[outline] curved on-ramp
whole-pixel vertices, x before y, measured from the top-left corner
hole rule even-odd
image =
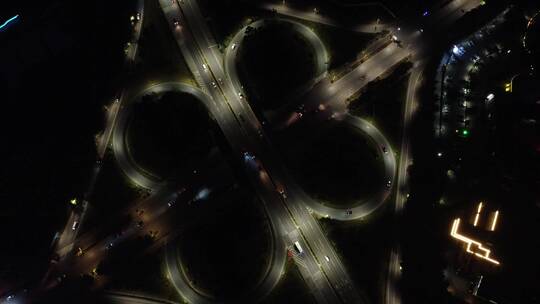
[[[248,26],[256,29],[264,26],[268,22],[282,22],[292,25],[292,29],[305,38],[307,42],[311,45],[315,52],[316,64],[316,75],[315,80],[325,76],[327,72],[327,66],[329,59],[327,51],[323,43],[317,35],[308,27],[298,22],[282,18],[275,18],[273,19],[261,19],[251,23],[241,29],[234,35],[225,51],[224,62],[225,72],[229,75],[236,92],[243,92],[243,87],[240,81],[236,65],[238,51],[245,36],[245,31]],[[234,49],[231,47],[235,45]]]
[[[193,95],[203,103],[212,116],[217,113],[211,112],[215,107],[211,105],[212,98],[199,89],[183,83],[177,82],[159,83],[144,90],[131,99],[120,110],[118,116],[118,124],[114,131],[113,138],[113,150],[118,163],[122,170],[133,182],[142,187],[152,190],[156,190],[162,188],[166,182],[148,175],[135,165],[129,154],[125,137],[130,111],[129,105],[133,102],[138,102],[144,96],[148,94],[160,94],[171,91],[187,93]],[[286,261],[286,247],[270,218],[269,217],[272,235],[272,252],[270,261],[255,289],[244,297],[250,301],[255,301],[262,298],[270,293],[281,279],[284,269]],[[174,241],[166,246],[165,253],[168,276],[177,290],[184,299],[191,303],[220,303],[219,299],[217,299],[195,288],[189,281],[178,258]]]
[[[367,216],[382,206],[388,199],[394,187],[396,176],[396,162],[395,155],[390,144],[384,135],[374,126],[366,120],[349,114],[346,114],[343,121],[363,134],[368,136],[370,140],[374,142],[377,147],[377,151],[384,162],[384,182],[381,186],[379,191],[371,197],[363,200],[359,200],[354,206],[345,208],[339,208],[325,205],[320,202],[313,199],[306,200],[310,209],[320,216],[344,221],[349,220],[359,219]],[[387,187],[386,182],[391,180],[391,186]],[[347,214],[347,210],[352,211],[352,214]],[[382,151],[384,146],[387,152]]]
[[[228,303],[253,303],[257,302],[268,295],[274,288],[280,280],[284,272],[284,266],[286,262],[286,248],[284,243],[276,232],[272,230],[272,252],[271,257],[264,274],[254,286],[256,287],[247,293],[236,298],[225,301],[217,298],[199,289],[191,283],[185,270],[178,252],[178,248],[176,242],[172,242],[168,244],[165,250],[165,258],[167,275],[181,296],[189,303],[205,304]]]
[[[151,94],[161,94],[165,92],[172,91],[181,92],[191,94],[200,100],[209,108],[207,100],[209,97],[204,93],[195,87],[179,82],[168,82],[152,86],[144,90],[123,104],[119,110],[117,120],[117,124],[114,130],[112,141],[113,151],[118,164],[122,170],[132,182],[141,187],[151,190],[155,190],[160,188],[167,183],[160,178],[149,174],[137,166],[131,156],[127,142],[126,135],[131,109],[130,105],[135,102],[139,102],[144,95]]]

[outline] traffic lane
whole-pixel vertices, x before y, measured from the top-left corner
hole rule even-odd
[[[323,260],[325,255],[328,256],[335,261],[335,264],[340,265],[338,257],[313,217],[309,213],[305,207],[305,203],[296,197],[296,193],[292,190],[288,189],[289,193],[290,191],[292,195],[285,200],[289,202],[288,207],[296,222],[313,251],[314,256],[316,256],[318,261]],[[328,275],[337,274],[329,279],[331,286],[351,286],[350,279],[343,266],[335,268],[333,272],[324,272]],[[311,272],[314,273],[317,271],[319,263],[314,261],[311,265]],[[283,178],[284,174],[279,174],[284,185],[288,185],[289,183],[287,179]],[[339,290],[351,290],[351,288],[344,289],[342,288]],[[360,302],[351,302],[355,304]],[[275,170],[279,170],[277,166]],[[274,176],[279,175],[274,173]]]
[[[321,104],[329,108],[328,111],[321,111],[319,117],[323,117],[327,119],[336,112],[341,112],[346,109],[345,100],[354,94],[366,85],[387,71],[388,69],[409,56],[409,52],[405,51],[394,44],[390,44],[381,51],[371,57],[355,69],[335,82],[331,83],[328,80],[322,81],[313,88],[303,99],[305,108],[312,111],[317,110]],[[288,126],[287,121],[297,111],[289,109],[292,112],[280,113],[272,118],[272,123],[282,127]]]
[[[216,74],[216,78],[222,78],[224,74],[222,66],[223,59],[221,54],[217,48],[217,44],[216,42],[207,31],[207,26],[200,21],[205,19],[200,15],[196,1],[184,0],[179,7],[186,19],[186,25],[190,28],[193,33],[193,37],[202,52],[204,57],[208,62],[211,71]]]
[[[314,255],[312,255],[311,251],[306,251],[304,258],[304,263],[308,266],[307,270],[312,278],[320,269]],[[289,209],[293,215],[293,217],[296,221],[296,223],[292,224],[295,228],[288,231],[297,231],[292,235],[296,235],[300,238],[302,230],[297,230],[295,225],[301,225],[309,220],[304,217],[301,217],[295,214],[294,208],[298,208],[305,211],[305,207],[295,204],[293,207],[289,205]],[[269,161],[269,156],[264,154],[268,153],[268,149],[264,149],[258,152],[260,157],[265,160],[264,163],[267,170],[271,170],[273,161]],[[327,296],[332,294],[332,286],[327,279],[324,280],[317,280],[316,282],[320,284],[324,283],[326,287],[318,286]],[[273,197],[273,201],[281,202],[281,197],[274,188],[270,189],[261,189],[260,192],[265,191],[268,195]],[[275,182],[277,174],[274,171],[271,175]],[[325,237],[320,231],[319,238],[324,239]],[[298,239],[288,239],[292,243],[295,241],[301,241]],[[304,237],[306,237],[310,234],[304,231]],[[334,299],[330,303],[336,302],[335,296]],[[310,245],[313,241],[313,237],[311,237]],[[288,235],[291,236],[292,232],[288,232]],[[288,215],[284,215],[288,219]],[[312,221],[314,220],[309,216]],[[279,177],[277,180],[281,180]]]
[[[228,124],[230,123],[225,123]],[[233,141],[235,140],[230,140]],[[227,131],[226,133],[228,133]]]

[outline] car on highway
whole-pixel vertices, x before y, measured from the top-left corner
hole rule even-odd
[[[217,88],[217,86],[216,82],[212,81],[214,82],[211,82],[212,87]]]
[[[234,50],[236,47],[236,43],[234,43],[231,45],[231,49]]]
[[[238,92],[239,98],[242,99],[244,98],[244,95],[240,92]]]
[[[205,71],[208,70],[208,66],[207,65],[203,63],[202,66]]]
[[[180,26],[179,25],[179,20],[175,18],[173,20],[173,25],[176,27]]]
[[[326,256],[324,256],[327,262],[331,261],[330,260],[329,257],[325,255]]]
[[[294,247],[296,251],[300,254],[302,254],[304,252],[303,249],[298,241],[297,241],[295,242],[294,243]]]
[[[287,197],[287,195],[283,188],[280,186],[279,185],[277,190],[278,192],[282,197],[282,198],[286,199]]]
[[[167,204],[170,208],[171,207],[175,204],[176,201],[174,200],[169,201]]]
[[[242,154],[243,157],[245,161],[251,161],[255,159],[255,156],[251,154],[251,153],[247,151],[243,151]]]
[[[72,226],[72,230],[76,230],[77,229],[79,225],[79,221],[78,220],[74,221],[74,222]]]
[[[385,147],[387,146],[382,146],[382,149],[385,154],[389,153],[388,152],[387,148]]]
[[[392,187],[391,186],[392,181],[390,180],[388,180],[386,184],[386,187],[388,188]]]

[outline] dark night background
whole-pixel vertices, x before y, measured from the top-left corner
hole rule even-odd
[[[66,1],[0,1],[0,22],[18,13],[22,17],[7,29],[0,31],[0,94],[1,108],[0,128],[2,136],[0,176],[0,228],[2,232],[0,247],[0,296],[12,289],[26,286],[40,279],[48,263],[50,244],[56,231],[62,229],[69,212],[68,199],[83,196],[96,157],[94,138],[104,127],[104,106],[111,100],[122,83],[123,46],[129,34],[129,7],[133,7],[133,1],[126,0]],[[417,167],[411,172],[412,192],[418,193],[400,224],[408,227],[401,232],[408,270],[403,285],[405,303],[454,303],[446,301],[442,271],[444,262],[441,256],[447,240],[437,232],[430,233],[421,243],[416,233],[446,228],[447,222],[436,222],[449,216],[429,207],[440,194],[443,182],[437,179],[440,169],[432,160],[437,147],[427,130],[431,127],[430,106],[428,106],[418,114],[426,114],[414,124],[415,137],[412,143]],[[511,182],[512,192],[500,190],[497,194],[517,203],[538,201],[537,171],[526,171],[526,164],[518,163],[513,169],[524,173]],[[528,231],[529,227],[538,227],[538,210],[529,206],[518,212],[509,205],[508,213],[514,216],[513,223],[520,223],[520,212],[527,212],[527,220],[537,221],[531,226],[522,223],[513,227],[518,238],[511,235],[503,236],[508,242],[538,238]],[[524,295],[515,304],[540,303],[538,293],[539,275],[524,283]],[[406,15],[430,2],[426,0],[403,1],[388,0],[387,4]],[[482,20],[473,16],[461,22],[451,35],[464,33]],[[519,251],[526,248],[515,247],[506,253],[519,264]],[[518,272],[504,281],[512,288],[521,278]],[[434,66],[428,66],[427,79],[434,76]],[[439,45],[433,52],[440,55],[447,45]],[[502,112],[511,117],[518,114],[503,107]],[[430,92],[421,93],[423,100],[431,100]],[[326,0],[325,5],[331,6],[336,0]],[[501,134],[505,139],[512,138],[513,134]],[[426,217],[428,221],[417,221]]]
[[[4,20],[16,14],[22,16],[7,29],[0,33],[0,82],[2,106],[0,124],[3,137],[0,183],[0,199],[2,203],[0,222],[3,237],[0,253],[0,295],[19,283],[39,278],[48,262],[49,246],[56,231],[62,229],[68,214],[68,202],[70,198],[81,197],[88,181],[95,158],[94,136],[103,129],[104,118],[102,105],[111,99],[119,82],[118,77],[123,62],[122,45],[126,40],[129,27],[126,6],[130,1],[34,1],[27,1],[1,1],[0,6],[0,19]]]

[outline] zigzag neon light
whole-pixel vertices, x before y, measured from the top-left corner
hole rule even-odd
[[[5,27],[10,23],[19,17],[19,15],[16,15],[12,17],[6,21],[1,25],[0,24],[0,29],[4,28]]]
[[[456,218],[453,223],[450,235],[455,238],[467,244],[466,251],[480,258],[488,261],[499,266],[500,262],[493,259],[489,257],[491,252],[489,249],[483,247],[481,243],[477,241],[471,239],[458,233],[458,230],[460,222],[460,218]],[[484,252],[484,254],[479,253],[471,250],[471,246],[474,244],[479,250]]]

